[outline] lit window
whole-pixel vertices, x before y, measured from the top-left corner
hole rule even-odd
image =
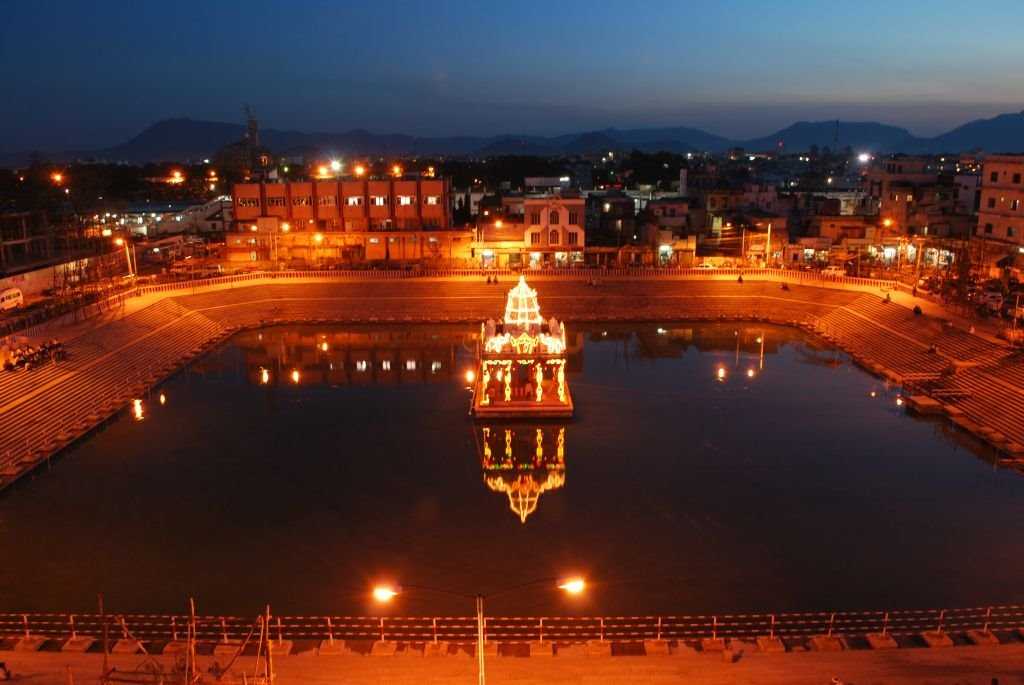
[[[530,245],[536,245],[540,243],[540,232],[532,232],[530,235]]]
[[[401,206],[409,206],[413,205],[416,197],[412,196],[403,195],[398,197],[400,207]]]
[[[379,244],[379,238],[374,237],[370,237],[372,238],[369,238],[369,243],[374,244]]]
[[[553,230],[549,233],[549,245],[555,245],[559,244],[559,235],[557,231]]]
[[[356,368],[357,372],[366,372],[368,369],[368,362],[365,360],[360,360],[356,362]]]
[[[425,203],[428,205],[440,205],[440,197],[435,195],[430,195],[425,197]]]
[[[377,206],[387,206],[387,196],[372,196],[371,201],[372,205]]]
[[[436,373],[440,371],[442,367],[442,363],[439,361],[433,361],[431,364],[431,373]]]
[[[361,206],[363,201],[363,196],[350,196],[346,198],[346,202],[347,206]]]
[[[1020,206],[1020,201],[1019,199],[1015,199],[1011,201],[1010,205],[1010,209],[1014,211],[1018,210]]]
[[[417,366],[416,361],[411,359],[406,361],[405,366],[406,371],[415,371]]]
[[[567,240],[569,245],[578,245],[578,238],[579,234],[575,231],[570,231],[567,236]]]
[[[381,365],[382,370],[385,371],[390,371],[391,369],[391,364],[390,360],[382,360]]]

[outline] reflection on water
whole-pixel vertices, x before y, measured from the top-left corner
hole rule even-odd
[[[577,571],[597,580],[583,605],[569,606],[550,596],[496,597],[491,609],[505,615],[551,615],[569,611],[614,614],[856,609],[981,605],[1022,600],[1020,540],[1024,535],[1024,481],[1016,473],[976,459],[977,447],[948,423],[914,420],[899,405],[899,390],[851,365],[848,357],[797,330],[757,324],[569,325],[567,370],[576,407],[572,420],[480,420],[470,417],[465,372],[475,368],[478,326],[312,326],[273,328],[240,335],[173,378],[42,472],[0,496],[0,550],[16,549],[0,561],[0,609],[12,610],[92,609],[97,591],[118,611],[170,611],[194,595],[205,612],[245,612],[269,602],[279,614],[357,614],[375,610],[347,597],[345,590],[381,576],[472,593]],[[408,614],[460,613],[461,602],[409,597],[400,606]]]
[[[492,491],[505,493],[508,497],[510,509],[517,515],[522,523],[537,509],[540,497],[543,493],[563,487],[565,480],[566,425],[542,425],[500,424],[479,426],[479,445],[484,481]]]

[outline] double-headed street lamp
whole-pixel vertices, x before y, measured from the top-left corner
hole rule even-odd
[[[406,590],[416,590],[451,595],[466,598],[473,598],[476,604],[477,634],[478,685],[486,685],[484,652],[485,634],[484,599],[538,585],[554,584],[556,588],[574,596],[582,594],[586,588],[586,581],[581,576],[563,579],[544,578],[513,586],[486,595],[478,593],[474,595],[460,592],[418,585],[410,585],[403,587],[391,585],[378,585],[372,589],[372,598],[383,605],[389,603]]]

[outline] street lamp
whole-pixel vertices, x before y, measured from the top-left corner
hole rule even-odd
[[[133,276],[135,275],[132,264],[128,243],[123,238],[119,237],[113,242],[119,247],[123,246],[125,250],[126,260],[129,276]]]
[[[556,588],[574,596],[580,596],[586,589],[586,581],[581,577],[571,577],[566,579],[544,578],[513,586],[485,595],[478,593],[474,595],[448,590],[416,585],[406,586],[407,589],[412,589],[474,599],[476,606],[477,630],[478,685],[486,685],[484,652],[485,634],[484,599],[533,586],[547,584],[554,584]],[[371,593],[374,600],[382,604],[387,604],[404,591],[402,587],[385,584],[374,586]]]

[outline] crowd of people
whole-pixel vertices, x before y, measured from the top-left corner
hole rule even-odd
[[[25,344],[14,347],[3,346],[1,356],[4,370],[9,372],[34,368],[51,361],[55,363],[66,359],[66,352],[63,342],[53,339],[36,346]]]

